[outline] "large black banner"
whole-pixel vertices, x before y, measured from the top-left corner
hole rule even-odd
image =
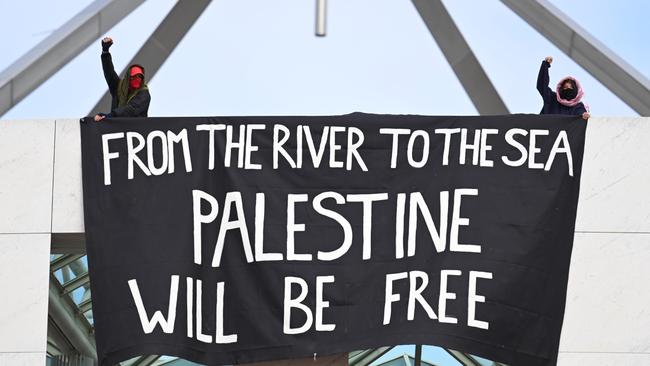
[[[578,117],[523,115],[479,117],[440,117],[405,115],[356,114],[321,117],[234,117],[111,119],[97,123],[87,119],[81,122],[85,224],[99,364],[108,365],[142,354],[175,355],[204,364],[215,365],[324,355],[385,345],[430,344],[460,350],[512,365],[554,365],[557,357],[576,214],[586,123]]]

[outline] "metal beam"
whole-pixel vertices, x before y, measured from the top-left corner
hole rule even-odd
[[[78,304],[79,312],[82,314],[92,309],[92,300],[93,299],[89,298],[83,301]]]
[[[76,277],[72,280],[64,284],[63,285],[63,294],[67,294],[84,285],[88,283],[89,283],[89,275],[86,271],[86,273]]]
[[[614,53],[547,0],[500,0],[510,9],[598,80],[629,106],[642,116],[650,116],[650,81],[637,70]]]
[[[411,0],[416,8],[439,47],[479,113],[488,115],[501,114],[509,114],[509,111],[458,28],[449,14],[441,0]]]
[[[357,366],[357,363],[365,358],[369,353],[373,351],[373,349],[368,349],[364,350],[361,350],[355,351],[348,353],[348,364],[351,366]]]
[[[66,266],[83,257],[83,254],[79,254],[75,255],[64,255],[51,262],[51,266],[50,271],[53,273],[62,268]]]
[[[95,359],[86,356],[73,354],[67,354],[63,355],[59,355],[52,357],[51,362],[51,366],[95,366],[97,363]]]
[[[173,51],[210,3],[212,0],[179,0],[128,64],[138,63],[144,66],[147,80],[150,81]],[[111,97],[108,90],[91,110],[90,116],[100,112],[109,112]],[[123,75],[126,69],[119,74]]]
[[[324,37],[326,34],[326,14],[327,0],[317,0],[316,5],[316,27],[315,32],[316,36]]]
[[[389,351],[394,347],[391,346],[387,346],[383,347],[378,347],[380,348],[366,350],[354,355],[353,357],[350,357],[348,362],[349,366],[366,366],[368,365]]]
[[[55,366],[97,366],[97,360],[86,356],[81,355],[77,355],[71,354],[73,355],[60,355],[52,357],[50,364],[48,361],[48,365]]]
[[[462,352],[450,349],[445,349],[447,352],[464,366],[481,366],[481,365],[468,355]]]
[[[141,4],[145,0],[96,0],[84,9],[0,73],[0,117],[33,91],[92,43],[100,38],[104,33],[115,25]]]
[[[142,356],[131,365],[134,366],[149,366],[151,365],[158,360],[161,356],[157,355],[148,355],[146,356]]]
[[[48,316],[47,335],[47,352],[52,355],[68,354],[72,354],[76,352],[74,347],[69,341],[65,335],[58,327],[51,317],[52,316]]]
[[[78,313],[69,296],[62,294],[62,289],[55,278],[51,275],[50,279],[49,302],[48,309],[49,315],[57,327],[75,349],[79,353],[86,356],[96,358],[95,340],[92,334],[92,329],[82,315]]]

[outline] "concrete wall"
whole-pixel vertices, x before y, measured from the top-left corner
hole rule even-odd
[[[650,227],[650,195],[645,192],[646,185],[650,184],[650,118],[594,118],[589,121],[575,242],[570,275],[565,320],[560,349],[560,365],[627,365],[650,364],[650,293],[647,283],[650,278]],[[0,289],[10,301],[0,301],[0,365],[43,365],[45,361],[47,317],[48,267],[50,243],[63,233],[83,233],[83,218],[81,184],[80,140],[77,120],[43,120],[39,121],[1,121],[0,127]]]
[[[45,364],[46,349],[50,243],[52,228],[52,196],[55,122],[51,120],[34,121],[0,121],[0,292],[3,298],[0,302],[0,365],[28,366]]]
[[[650,184],[650,118],[593,118],[588,126],[575,240],[570,273],[565,318],[560,349],[560,365],[650,365],[650,292],[648,282],[650,278],[650,195],[646,192]]]

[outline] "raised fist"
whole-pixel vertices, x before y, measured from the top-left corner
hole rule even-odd
[[[108,37],[106,37],[102,39],[101,43],[103,52],[108,52],[110,47],[112,46],[113,42],[112,38]]]
[[[546,56],[544,60],[550,64],[553,62],[553,58],[550,56]]]

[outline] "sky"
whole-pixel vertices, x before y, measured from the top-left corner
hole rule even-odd
[[[315,0],[222,0],[212,2],[149,84],[152,97],[149,116],[290,115],[329,115],[356,112],[444,115],[476,115],[475,109],[410,1],[332,0],[328,2],[327,37],[314,37]],[[581,81],[586,93],[584,99],[594,116],[634,116],[638,115],[586,72],[497,0],[444,0],[446,6],[511,112],[516,113],[537,113],[543,104],[534,86],[540,61],[549,54],[555,60],[550,71],[552,85],[563,76],[574,75]],[[551,0],[554,4],[645,76],[650,79],[650,24],[643,16],[650,13],[650,1]],[[74,118],[86,115],[106,90],[100,60],[101,47],[98,39],[41,86],[6,114],[1,119]],[[6,67],[89,4],[91,0],[37,1],[2,2],[0,12],[0,70]],[[122,69],[176,2],[172,0],[149,0],[107,33],[116,41],[111,49],[117,70]]]
[[[476,111],[411,2],[406,0],[328,0],[327,37],[314,37],[315,0],[222,0],[212,2],[149,84],[152,99],[149,116],[290,115],[328,115],[354,112],[443,115],[476,115]],[[537,113],[543,105],[535,87],[539,65],[544,56],[554,56],[554,62],[550,71],[552,85],[563,76],[572,75],[580,80],[586,92],[584,100],[590,107],[593,116],[633,116],[637,114],[569,58],[497,0],[443,0],[447,8],[511,112],[516,113]],[[646,77],[650,79],[650,0],[549,0]],[[101,44],[98,39],[0,119],[77,118],[86,115],[106,90],[100,63]],[[93,1],[89,0],[23,0],[0,2],[0,71],[4,69]],[[121,70],[173,6],[175,0],[148,0],[105,35],[114,37],[115,44],[111,49],[117,71]],[[459,365],[438,347],[425,347],[423,358],[443,366]],[[392,350],[382,361],[413,351],[413,345]]]

